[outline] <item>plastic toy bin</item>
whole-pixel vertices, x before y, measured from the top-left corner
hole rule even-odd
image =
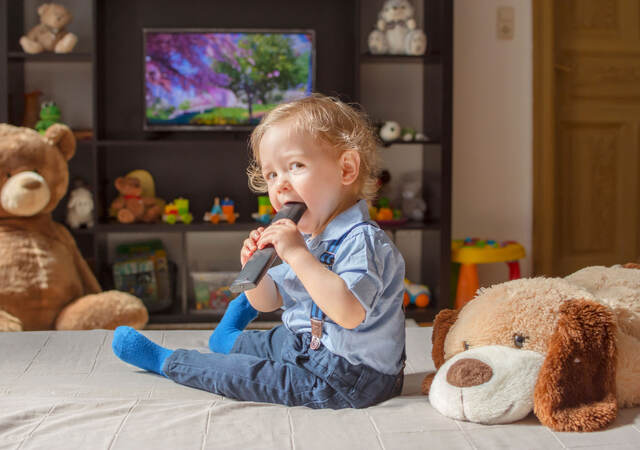
[[[240,272],[191,272],[191,277],[193,282],[193,286],[195,302],[195,310],[199,311],[214,312],[224,312],[229,302],[238,295],[229,291],[229,287]]]

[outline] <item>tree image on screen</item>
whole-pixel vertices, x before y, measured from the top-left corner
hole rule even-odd
[[[148,32],[146,36],[145,60],[146,116],[148,125],[191,126],[225,126],[257,124],[263,114],[279,103],[309,95],[312,90],[312,59],[313,44],[311,36],[304,33],[262,33],[244,32],[224,33]]]

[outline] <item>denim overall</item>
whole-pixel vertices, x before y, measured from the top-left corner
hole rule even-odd
[[[320,343],[324,313],[313,303],[311,316],[313,333],[294,334],[282,324],[268,331],[248,330],[239,335],[229,354],[203,353],[193,350],[178,349],[166,360],[163,370],[167,377],[178,383],[239,400],[333,409],[352,408],[362,408],[374,405],[400,394],[403,383],[403,371],[396,375],[383,374],[363,364],[355,365],[338,355],[332,353]],[[330,270],[337,247],[355,227],[370,224],[364,221],[354,226],[338,239],[331,242],[326,252],[319,258]]]

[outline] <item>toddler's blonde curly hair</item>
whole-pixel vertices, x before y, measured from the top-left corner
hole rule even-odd
[[[259,152],[261,140],[269,128],[288,121],[295,131],[307,133],[315,139],[321,140],[336,150],[338,155],[347,150],[356,150],[360,157],[360,164],[357,185],[359,198],[373,200],[378,189],[377,181],[378,167],[377,136],[366,114],[336,98],[313,93],[311,96],[279,105],[265,115],[250,136],[250,147],[252,151],[252,160],[247,170],[249,186],[256,193],[267,193],[267,184],[262,175]]]

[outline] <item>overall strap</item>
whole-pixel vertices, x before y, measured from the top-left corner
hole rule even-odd
[[[312,300],[311,315],[310,319],[311,325],[311,332],[312,336],[310,346],[311,350],[316,350],[320,347],[323,327],[324,314],[320,308]],[[322,253],[319,259],[331,271],[335,260],[335,255],[339,246],[350,233],[351,231],[360,226],[367,225],[377,226],[372,223],[366,221],[355,224],[350,228],[339,238],[330,242],[326,251]]]

